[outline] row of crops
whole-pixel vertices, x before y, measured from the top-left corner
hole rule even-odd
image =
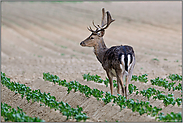
[[[151,98],[157,100],[155,99],[163,100],[164,105],[167,106],[171,104],[173,105],[177,104],[179,107],[182,103],[182,98],[177,98],[175,99],[171,93],[167,95],[164,94],[165,92],[157,90],[156,89],[151,87],[145,90],[145,89],[138,91],[138,89],[135,85],[131,84],[129,84],[129,94],[132,94],[134,91],[136,94],[136,95],[140,94],[144,96],[149,100]],[[174,92],[176,90],[181,90],[182,92],[182,85],[180,83],[176,86],[174,86],[176,82],[169,82],[165,79],[160,79],[159,77],[155,79],[151,79],[151,84],[154,85],[160,86],[165,88],[166,89],[168,88],[169,92],[170,91],[172,87]],[[89,81],[93,81],[99,83],[104,83],[108,88],[109,80],[107,77],[106,80],[101,79],[101,77],[97,75],[91,75],[88,73],[83,75],[83,79]],[[146,74],[142,74],[144,75],[136,77],[138,76],[133,75],[131,80],[134,81],[140,80],[138,81],[143,82],[147,83],[146,82],[148,81],[146,76],[148,75]],[[173,75],[169,75],[168,78],[171,78],[172,81],[181,81],[182,79],[183,78],[179,75],[171,74]],[[113,80],[113,86],[116,87],[117,87],[117,85],[116,80]],[[175,78],[178,76],[179,79]],[[174,76],[174,79],[171,77]]]
[[[50,93],[45,94],[47,93],[44,92],[43,94],[40,90],[41,89],[35,90],[31,90],[31,88],[26,86],[25,84],[20,84],[16,82],[10,82],[10,78],[7,78],[4,73],[1,72],[1,82],[3,86],[5,86],[12,91],[16,93],[19,93],[23,100],[23,96],[24,98],[25,96],[28,101],[32,100],[32,102],[36,102],[40,103],[40,106],[46,106],[50,108],[51,109],[59,110],[62,115],[67,116],[67,119],[71,119],[72,118],[77,120],[75,121],[85,121],[90,117],[87,117],[85,113],[82,113],[83,109],[81,107],[77,106],[77,108],[73,108],[67,103],[62,102],[57,102],[55,97],[50,95]],[[4,117],[7,122],[6,117],[9,117],[9,115],[6,115],[2,117]],[[9,118],[7,119],[12,119],[13,118]],[[2,109],[1,107],[1,111],[2,112]],[[15,114],[10,113],[13,115]],[[35,121],[38,122],[38,120]],[[32,121],[27,121],[30,122]],[[1,113],[1,115],[3,114]],[[9,112],[8,114],[10,114]],[[41,121],[40,119],[39,121]]]
[[[116,105],[120,107],[121,111],[125,108],[131,109],[134,112],[138,112],[140,115],[145,114],[155,117],[158,121],[162,121],[166,122],[169,121],[174,122],[178,122],[182,121],[181,112],[177,113],[172,112],[169,114],[164,115],[161,108],[154,107],[150,104],[149,99],[155,99],[163,100],[164,106],[172,105],[176,105],[180,106],[182,103],[182,98],[177,98],[175,99],[173,94],[169,93],[168,95],[164,94],[165,92],[157,90],[153,88],[149,88],[145,90],[139,90],[134,84],[129,84],[129,94],[135,93],[137,96],[138,94],[142,95],[148,99],[148,101],[142,101],[131,99],[127,99],[121,95],[116,95],[118,96],[113,95],[109,92],[105,92],[101,90],[95,89],[91,89],[88,85],[83,85],[76,81],[72,81],[68,82],[65,79],[61,80],[58,76],[47,73],[43,73],[43,78],[45,81],[49,81],[59,85],[59,86],[63,86],[67,88],[68,95],[73,89],[74,92],[78,92],[83,94],[87,97],[91,97],[91,96],[95,97],[99,101],[103,101],[105,105],[112,101],[112,106]],[[86,113],[83,113],[82,107],[77,106],[77,108],[72,108],[68,103],[62,102],[57,102],[55,97],[50,95],[50,93],[43,93],[39,90],[31,90],[31,88],[24,85],[25,84],[20,84],[16,82],[10,82],[10,79],[5,76],[5,73],[1,73],[1,82],[3,86],[5,86],[12,91],[20,94],[22,98],[26,98],[28,101],[36,102],[40,103],[40,106],[46,106],[52,109],[58,110],[65,116],[69,119],[74,119],[77,121],[85,121],[89,118]],[[5,121],[17,121],[14,119],[19,119],[18,122],[24,121],[33,122],[43,122],[45,121],[38,118],[33,118],[26,116],[24,112],[18,107],[18,111],[17,111],[6,104],[1,103],[1,113],[3,109],[4,113],[0,115],[4,117]],[[169,82],[165,79],[156,78],[151,80],[152,85],[162,86],[169,90],[171,89],[174,91],[182,91],[182,87],[181,84],[175,86],[174,82]],[[101,77],[97,75],[84,74],[82,79],[89,81],[93,81],[99,83],[103,83],[108,87],[109,81],[106,77],[106,80],[101,79]],[[147,82],[147,74],[142,75],[138,77],[134,75],[132,77],[132,81]],[[171,81],[182,81],[182,76],[176,74],[172,74],[166,79],[171,79]],[[114,87],[118,87],[115,80],[113,82]],[[2,104],[4,107],[2,109]]]
[[[36,117],[30,117],[25,114],[22,110],[21,108],[17,107],[17,111],[15,108],[11,108],[11,106],[7,105],[9,104],[3,103],[1,101],[1,116],[3,116],[5,121],[20,122],[44,122],[44,120],[42,120]]]

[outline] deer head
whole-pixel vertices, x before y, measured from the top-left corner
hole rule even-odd
[[[116,20],[113,20],[108,10],[106,13],[107,15],[107,21],[106,23],[105,11],[103,7],[102,9],[102,17],[101,26],[99,25],[96,26],[94,23],[94,21],[92,22],[94,27],[97,29],[95,30],[93,30],[89,25],[89,28],[87,27],[88,30],[92,32],[92,34],[90,36],[80,43],[81,46],[84,46],[93,47],[101,41],[103,41],[103,37],[105,32],[105,28],[106,30],[112,22]]]

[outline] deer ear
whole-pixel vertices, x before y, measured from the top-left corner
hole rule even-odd
[[[105,32],[105,30],[101,30],[103,31],[100,31],[99,36],[102,37],[104,36]]]

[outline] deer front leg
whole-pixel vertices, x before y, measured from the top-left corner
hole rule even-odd
[[[110,85],[111,95],[113,95],[113,77],[108,71],[107,73],[107,77],[108,75]]]

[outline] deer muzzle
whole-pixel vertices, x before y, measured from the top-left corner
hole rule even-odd
[[[86,46],[86,45],[83,40],[80,44],[82,46]]]

